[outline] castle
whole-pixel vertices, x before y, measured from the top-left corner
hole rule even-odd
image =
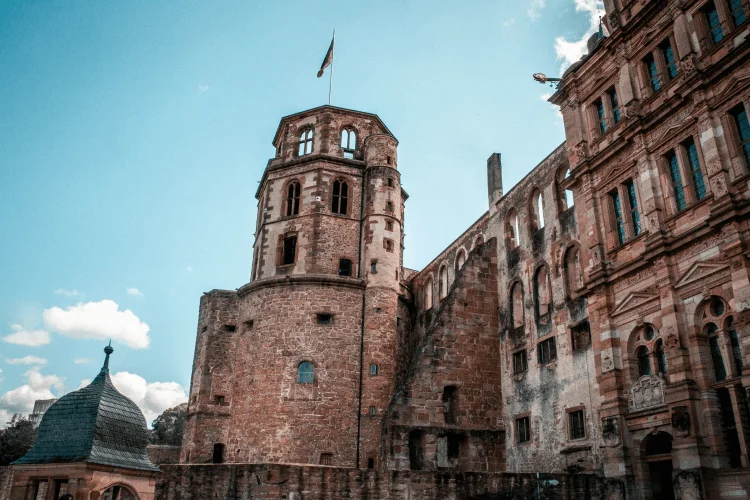
[[[401,185],[396,139],[377,115],[325,105],[283,118],[272,141],[277,153],[268,163],[257,191],[258,215],[250,282],[236,290],[207,292],[201,300],[182,464],[300,464],[394,472],[483,472],[591,474],[602,478],[608,495],[617,498],[746,498],[750,490],[750,150],[750,50],[747,0],[605,0],[607,35],[595,34],[588,42],[588,54],[567,70],[550,101],[560,107],[567,139],[511,190],[503,192],[500,154],[492,154],[487,161],[488,210],[420,272],[402,266],[406,194]]]

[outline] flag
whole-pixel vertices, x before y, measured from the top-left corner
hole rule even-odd
[[[325,68],[331,64],[333,58],[334,44],[335,38],[333,38],[320,69],[317,74],[318,79],[323,76]]]

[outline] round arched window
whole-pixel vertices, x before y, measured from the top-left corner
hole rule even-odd
[[[308,361],[302,361],[298,366],[297,383],[302,384],[312,384],[314,381],[314,367],[312,363]]]

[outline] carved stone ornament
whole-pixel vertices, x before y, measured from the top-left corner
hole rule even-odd
[[[687,406],[677,406],[672,409],[671,421],[674,434],[679,437],[685,437],[690,435],[690,429],[691,421],[689,412]]]
[[[672,332],[673,333],[671,333],[667,335],[665,344],[667,348],[671,350],[679,347],[680,343],[678,335]]]
[[[682,60],[681,61],[681,68],[683,73],[689,73],[695,70],[695,64],[694,60],[692,56],[689,56]]]
[[[676,499],[691,500],[697,500],[702,499],[701,490],[701,479],[700,474],[696,471],[683,470],[676,475],[673,482],[675,490]]]
[[[629,391],[629,412],[635,412],[660,406],[664,404],[664,396],[663,381],[659,376],[646,375],[638,379],[631,387]]]
[[[619,416],[611,416],[609,417],[602,418],[602,437],[605,447],[617,447],[620,443],[620,437]]]
[[[620,480],[614,479],[607,479],[605,485],[605,499],[614,500],[619,500],[626,499],[625,492],[625,487],[624,483]]]

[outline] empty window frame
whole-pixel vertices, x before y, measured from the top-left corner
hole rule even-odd
[[[424,294],[425,302],[425,311],[430,310],[433,305],[433,280],[430,278],[425,285],[425,290]]]
[[[750,123],[744,105],[739,105],[731,110],[730,113],[733,119],[736,128],[737,136],[739,140],[739,149],[741,150],[743,158],[747,166],[750,167]]]
[[[638,376],[641,377],[651,375],[652,371],[649,351],[646,346],[641,346],[637,348],[635,353],[638,364]]]
[[[466,254],[464,250],[460,249],[457,254],[456,260],[455,263],[455,273],[457,276],[459,272],[462,268],[465,263],[466,259]]]
[[[515,375],[523,373],[527,371],[528,367],[527,351],[525,349],[520,351],[513,353],[513,374]]]
[[[378,273],[377,272],[377,260],[371,260],[371,267],[370,272],[374,274]]]
[[[351,277],[352,275],[352,261],[348,259],[339,259],[338,276],[342,276]]]
[[[524,325],[524,316],[523,293],[523,289],[520,281],[514,283],[511,289],[510,298],[510,306],[509,310],[511,313],[511,324],[514,329]]]
[[[302,156],[304,155],[311,154],[313,150],[313,129],[309,128],[301,132],[298,143],[298,156]]]
[[[378,365],[376,364],[370,364],[370,371],[369,371],[371,376],[375,376],[378,375]]]
[[[580,289],[583,285],[582,269],[580,263],[580,254],[577,246],[571,246],[566,250],[564,258],[564,275],[566,291],[568,298],[573,298],[577,290]]]
[[[601,134],[605,134],[607,131],[607,119],[604,104],[602,99],[597,99],[594,104],[599,130]]]
[[[308,361],[303,361],[298,364],[297,370],[297,384],[313,384],[314,380],[314,367],[312,363]]]
[[[569,419],[569,436],[571,440],[583,439],[586,438],[585,425],[585,419],[583,410],[576,410],[568,413]]]
[[[727,376],[727,374],[723,358],[719,344],[719,339],[717,326],[713,323],[708,323],[704,329],[707,336],[713,364],[715,378],[717,382],[725,380]]]
[[[354,152],[356,148],[356,142],[357,138],[354,129],[347,127],[342,130],[341,137],[341,146],[343,153],[344,158],[350,159],[354,159]]]
[[[524,417],[518,418],[516,420],[516,429],[517,443],[525,443],[530,441],[530,419],[528,415]]]
[[[299,181],[293,181],[289,183],[287,188],[286,209],[286,216],[296,215],[299,213],[300,199],[300,193],[301,189]]]
[[[297,237],[296,235],[291,235],[283,237],[280,264],[283,265],[289,265],[294,264],[295,260]]]
[[[316,316],[317,319],[317,323],[323,325],[328,325],[332,323],[334,315],[329,313],[318,313]]]
[[[591,336],[589,321],[585,320],[571,328],[571,342],[573,351],[579,351],[587,349],[591,344]]]
[[[391,177],[387,178],[386,183],[387,187],[392,188],[394,187],[394,182],[393,178],[389,178]]]
[[[537,345],[537,350],[538,360],[539,364],[543,365],[555,361],[557,357],[556,348],[556,341],[554,336],[541,341]]]
[[[736,375],[741,376],[742,374],[744,364],[743,363],[742,353],[738,334],[734,326],[733,317],[729,317],[727,321],[727,325],[726,329],[729,333],[731,347],[736,371]]]
[[[224,459],[225,445],[221,443],[216,443],[213,448],[212,463],[217,464],[223,463]]]
[[[508,244],[508,246],[511,250],[519,245],[519,225],[518,216],[515,210],[511,209],[508,213],[506,220],[506,237]]]
[[[668,372],[667,359],[663,341],[659,338],[654,345],[654,354],[659,374],[666,375]]]
[[[347,215],[348,190],[348,182],[341,180],[335,180],[333,184],[332,199],[331,211],[336,214]]]
[[[439,271],[438,283],[439,293],[439,298],[441,300],[447,296],[448,288],[448,274],[446,265],[442,265]]]
[[[394,244],[393,240],[390,239],[384,238],[383,242],[383,246],[386,251],[389,252],[393,252],[394,250]]]
[[[627,239],[624,217],[623,216],[622,205],[619,192],[616,190],[609,194],[611,200],[615,227],[617,235],[618,244],[624,244]]]
[[[532,231],[535,231],[544,227],[544,202],[542,193],[537,189],[533,191],[530,204],[531,224]]]
[[[393,222],[391,221],[386,221],[385,227],[386,231],[393,231]]]

